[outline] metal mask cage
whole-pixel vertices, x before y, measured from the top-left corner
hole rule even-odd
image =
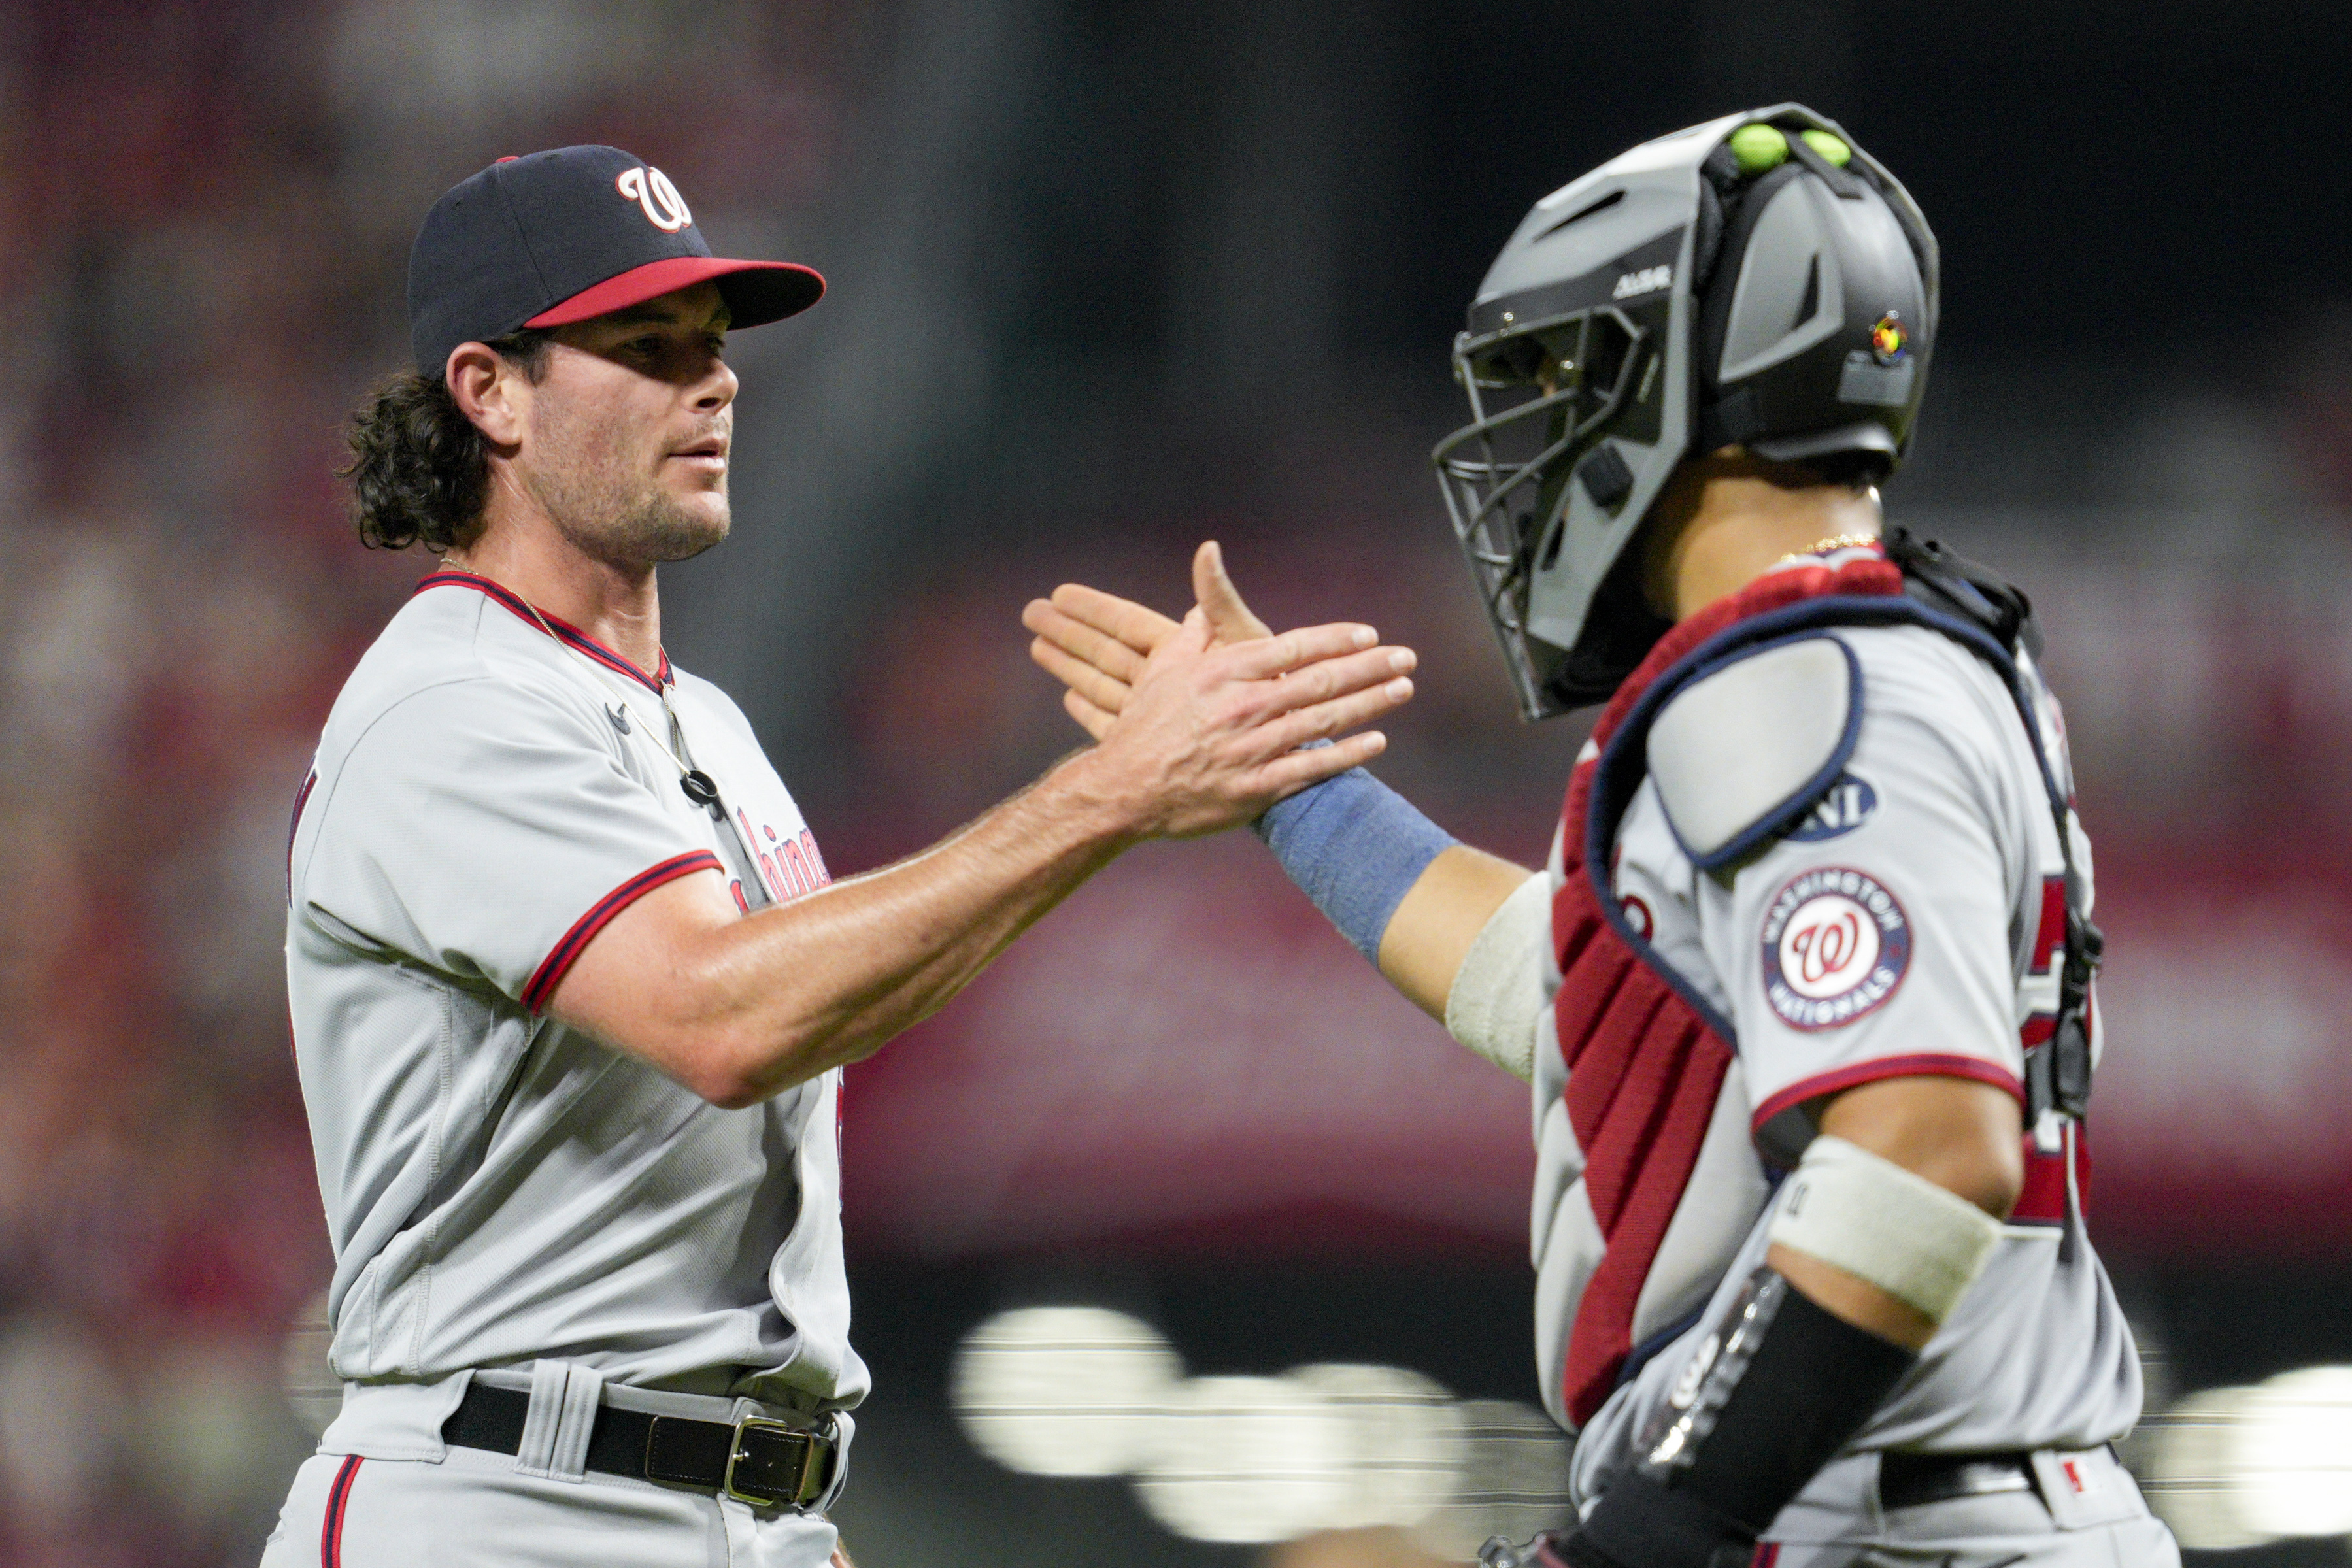
[[[1601,306],[1477,336],[1458,334],[1453,356],[1454,376],[1468,396],[1473,422],[1444,439],[1432,453],[1455,535],[1495,627],[1525,714],[1533,717],[1556,708],[1541,693],[1546,679],[1526,646],[1528,592],[1535,571],[1549,568],[1562,546],[1570,475],[1634,399],[1640,378],[1656,371],[1650,330],[1617,307]],[[1487,392],[1531,391],[1526,399],[1490,412]]]

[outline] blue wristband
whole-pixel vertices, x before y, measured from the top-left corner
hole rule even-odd
[[[1457,841],[1402,797],[1359,767],[1328,779],[1272,806],[1252,827],[1272,850],[1285,871],[1341,934],[1369,960],[1376,963],[1381,941],[1400,902],[1433,859]]]

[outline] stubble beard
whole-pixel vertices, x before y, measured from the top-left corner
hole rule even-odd
[[[689,559],[720,543],[730,532],[730,516],[725,475],[707,496],[716,496],[716,510],[686,507],[652,475],[626,473],[616,444],[599,441],[593,433],[573,430],[550,444],[551,459],[530,480],[535,499],[566,541],[593,559],[615,567],[641,568]]]

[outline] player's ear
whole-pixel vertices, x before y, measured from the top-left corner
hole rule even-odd
[[[445,367],[445,383],[459,411],[495,445],[509,448],[519,445],[525,427],[530,394],[529,381],[515,365],[481,342],[467,342],[453,350]]]

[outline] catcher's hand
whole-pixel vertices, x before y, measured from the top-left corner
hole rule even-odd
[[[1034,633],[1032,659],[1065,684],[1064,707],[1099,741],[1125,706],[1131,686],[1148,656],[1179,627],[1179,622],[1139,603],[1079,584],[1064,584],[1047,600],[1034,600],[1024,609],[1023,622]],[[1194,556],[1192,575],[1197,604],[1206,618],[1213,644],[1228,644],[1269,637],[1272,630],[1246,606],[1227,574],[1217,542],[1203,542]]]

